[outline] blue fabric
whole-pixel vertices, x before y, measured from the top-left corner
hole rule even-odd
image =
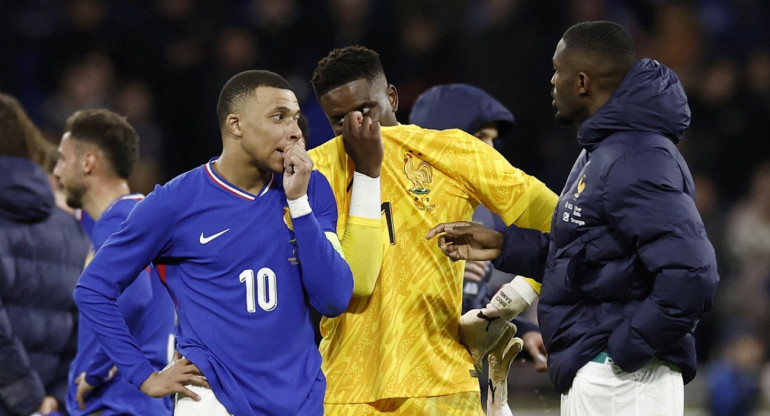
[[[28,414],[36,410],[45,395],[51,395],[57,398],[63,408],[67,386],[67,368],[75,353],[77,313],[71,295],[84,264],[90,245],[88,238],[74,217],[55,206],[53,194],[46,173],[30,160],[0,155],[0,416],[11,414]]]
[[[514,116],[509,110],[493,97],[479,88],[465,84],[446,84],[432,87],[418,97],[412,107],[409,119],[409,124],[415,124],[424,128],[439,130],[452,129],[460,129],[471,134],[475,133],[485,123],[496,121],[498,125],[499,136],[504,136],[511,128],[514,122]]]
[[[137,415],[171,415],[171,397],[151,398],[136,388],[119,372],[105,384],[109,371],[115,364],[104,351],[94,332],[86,324],[78,327],[78,352],[70,367],[69,378],[71,382],[67,397],[67,410],[71,416],[86,415],[99,411],[104,416],[128,414]],[[174,305],[155,268],[148,266],[140,275],[118,298],[117,303],[129,329],[155,370],[159,371],[168,363],[168,342],[174,331]],[[112,234],[117,231],[136,203],[144,197],[140,194],[131,194],[120,198],[111,204],[96,222],[92,222],[91,237],[96,252]],[[73,382],[83,371],[87,374],[86,380],[96,388],[86,396],[86,409],[80,409],[76,400],[77,385]],[[85,212],[83,218],[90,218]]]
[[[321,357],[315,343],[308,303],[329,317],[344,312],[352,294],[353,282],[350,269],[325,236],[324,231],[336,231],[336,204],[328,182],[319,172],[313,171],[308,189],[308,197],[313,213],[290,220],[281,175],[276,175],[257,196],[238,189],[215,173],[210,162],[159,186],[135,207],[118,232],[110,237],[85,270],[75,291],[75,297],[85,321],[102,340],[111,340],[104,346],[133,385],[138,386],[151,374],[151,367],[126,329],[114,300],[149,262],[165,266],[167,284],[177,304],[178,322],[176,337],[178,351],[200,368],[217,398],[231,413],[241,416],[260,414],[322,414],[325,379],[320,369]]]
[[[692,334],[701,315],[710,308],[718,281],[715,254],[695,205],[695,189],[689,169],[676,147],[691,119],[686,96],[675,74],[660,63],[647,59],[636,62],[606,104],[582,123],[577,139],[584,148],[567,180],[555,212],[550,234],[510,227],[506,230],[503,255],[494,263],[503,269],[542,279],[543,286],[538,309],[539,322],[549,355],[549,374],[558,391],[567,392],[577,370],[604,349],[625,372],[636,371],[656,357],[670,362],[682,370],[684,383],[691,381],[696,371],[695,342]]]
[[[749,416],[754,414],[754,410],[760,398],[758,372],[739,368],[736,364],[732,363],[728,360],[723,359],[715,363],[710,367],[708,384],[709,398],[709,408],[713,416]]]

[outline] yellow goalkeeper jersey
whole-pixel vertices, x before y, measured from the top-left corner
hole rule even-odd
[[[321,323],[323,370],[327,378],[326,403],[366,403],[388,398],[425,397],[480,390],[478,380],[473,375],[473,365],[470,355],[459,341],[458,322],[461,311],[464,261],[453,262],[441,253],[435,240],[425,240],[426,232],[439,223],[472,219],[473,210],[479,203],[499,214],[506,223],[549,231],[557,196],[540,181],[515,168],[496,150],[461,130],[434,131],[410,124],[380,128],[385,150],[381,173],[384,249],[383,264],[373,293],[370,297],[352,299],[346,312],[335,318],[323,318]],[[329,180],[339,207],[338,234],[344,236],[350,199],[350,187],[354,171],[352,162],[346,155],[341,137],[337,137],[309,152],[318,170]],[[357,247],[352,253],[345,252],[346,258],[367,255],[367,247]]]

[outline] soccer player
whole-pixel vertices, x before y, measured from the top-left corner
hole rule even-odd
[[[512,128],[514,121],[514,115],[492,96],[483,90],[471,85],[458,83],[433,86],[417,97],[410,113],[409,122],[427,128],[439,130],[457,128],[472,134],[484,143],[493,147],[500,136],[505,136]],[[508,336],[499,341],[490,352],[488,378],[481,380],[481,388],[487,390],[486,405],[487,415],[506,415],[512,413],[507,404],[507,381],[510,364],[519,351],[510,347],[514,345],[521,345],[517,341],[509,342],[512,337]],[[488,286],[493,273],[500,274],[495,278],[508,281],[514,276],[492,268],[490,261],[478,261],[470,260],[465,263],[463,290],[463,314],[469,310],[483,308],[489,301],[494,290]],[[542,372],[547,370],[544,344],[537,324],[518,316],[513,321],[517,328],[516,334],[521,337],[523,346],[529,354],[537,371]],[[480,204],[473,213],[473,221],[500,231],[506,227],[502,220]]]
[[[426,237],[439,234],[439,248],[452,259],[492,259],[500,269],[535,277],[543,282],[538,310],[539,322],[549,355],[549,372],[556,389],[562,393],[561,415],[681,415],[684,411],[684,384],[694,379],[696,367],[694,329],[703,313],[710,308],[718,281],[715,253],[695,205],[694,183],[686,163],[676,146],[690,123],[690,112],[684,90],[674,71],[651,59],[636,60],[632,36],[619,24],[601,21],[578,23],[565,31],[553,54],[552,98],[558,124],[580,124],[577,139],[583,147],[561,194],[550,233],[510,226],[502,233],[471,223],[439,224]],[[524,309],[507,283],[479,314],[507,319]]]
[[[354,193],[359,186],[379,177],[382,192],[363,191],[365,201],[381,198],[384,217],[381,236],[386,241],[374,240],[355,251],[345,251],[356,280],[373,281],[373,290],[369,296],[354,297],[343,315],[321,321],[321,332],[324,337],[320,346],[328,382],[325,408],[327,415],[418,414],[482,414],[475,361],[460,342],[458,327],[462,301],[463,262],[452,262],[423,237],[432,224],[441,219],[458,218],[470,219],[476,206],[483,204],[499,214],[506,222],[543,230],[548,230],[557,196],[538,180],[511,166],[503,156],[471,135],[458,130],[436,131],[397,123],[398,96],[394,86],[388,84],[377,53],[364,47],[355,46],[334,50],[319,62],[311,82],[320,104],[338,137],[310,151],[318,170],[328,177],[340,208],[338,226],[345,245],[347,218],[359,204]],[[383,255],[381,266],[373,277],[357,267],[356,262],[374,258]]]
[[[107,109],[78,111],[68,119],[59,147],[59,156],[54,172],[66,197],[66,204],[73,208],[81,208],[95,222],[89,231],[95,253],[110,235],[117,231],[136,203],[142,199],[144,195],[131,193],[127,182],[139,153],[139,138],[133,127],[121,116]],[[69,385],[67,397],[67,410],[70,415],[89,415],[99,411],[102,415],[135,414],[171,415],[171,402],[169,398],[150,398],[131,385],[122,372],[114,372],[114,363],[105,353],[100,343],[88,325],[79,325],[78,331],[77,353],[69,369]],[[168,363],[169,339],[173,335],[175,318],[173,303],[154,268],[149,265],[117,299],[117,305],[131,333],[155,370],[160,370]]]
[[[339,241],[335,235],[336,205],[327,180],[312,169],[313,163],[305,151],[298,121],[300,110],[294,91],[284,78],[270,71],[251,70],[234,75],[222,88],[216,110],[224,147],[221,155],[159,187],[136,205],[118,233],[109,238],[84,271],[74,295],[83,316],[128,380],[150,396],[159,397],[182,392],[175,408],[175,415],[322,415],[325,384],[307,303],[328,317],[343,312],[352,294],[353,282],[349,266],[339,252]],[[114,301],[149,262],[165,267],[166,283],[178,308],[177,349],[183,358],[156,372],[130,335]]]

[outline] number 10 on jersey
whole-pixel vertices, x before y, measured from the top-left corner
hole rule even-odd
[[[253,269],[247,269],[240,273],[239,278],[240,282],[245,283],[246,289],[246,305],[248,313],[255,313],[257,302],[261,309],[268,312],[274,310],[277,304],[277,295],[276,276],[274,271],[266,267],[258,270],[255,277]],[[255,279],[256,281],[256,289],[255,286]]]

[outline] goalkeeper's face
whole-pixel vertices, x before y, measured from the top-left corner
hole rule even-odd
[[[342,121],[347,114],[353,111],[360,111],[364,116],[368,116],[373,122],[379,122],[383,126],[394,126],[398,124],[395,114],[398,107],[398,96],[394,86],[388,84],[385,76],[381,75],[372,80],[364,78],[352,81],[330,90],[319,97],[319,103],[327,117],[336,135],[342,134]]]

